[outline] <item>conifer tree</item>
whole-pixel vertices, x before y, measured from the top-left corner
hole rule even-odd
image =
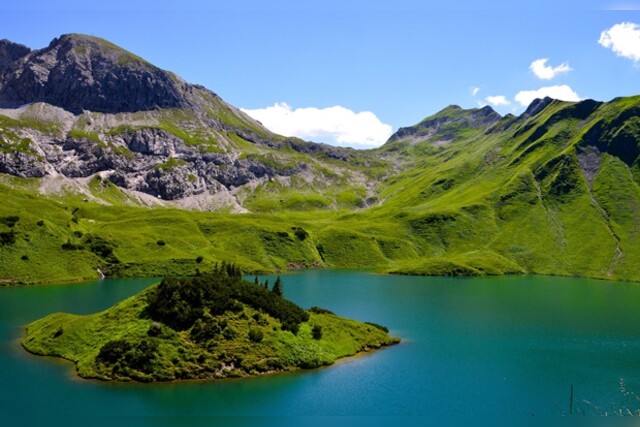
[[[277,277],[272,290],[273,293],[281,297],[284,295],[281,278],[280,279],[280,276]]]

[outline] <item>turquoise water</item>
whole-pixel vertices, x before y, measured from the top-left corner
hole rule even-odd
[[[318,370],[273,375],[252,379],[162,384],[113,384],[77,379],[69,362],[29,355],[18,345],[26,323],[55,311],[92,314],[148,286],[153,280],[109,280],[85,284],[0,290],[0,415],[6,417],[38,414],[55,415],[339,415],[518,415],[569,414],[571,385],[574,389],[574,413],[599,413],[640,408],[640,352],[640,285],[555,277],[439,278],[383,276],[359,272],[311,271],[284,276],[285,296],[305,307],[319,305],[344,316],[387,325],[402,344]]]

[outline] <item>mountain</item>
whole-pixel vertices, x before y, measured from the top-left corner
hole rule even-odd
[[[163,108],[156,99],[139,111],[99,112],[63,104],[59,92],[48,98],[19,98],[29,105],[0,111],[0,282],[49,282],[96,277],[97,269],[110,276],[188,275],[224,259],[238,264],[246,271],[271,271],[310,267],[364,268],[393,273],[465,275],[526,273],[587,276],[605,279],[640,280],[640,165],[640,96],[599,101],[564,102],[548,98],[535,100],[522,114],[501,116],[488,107],[471,110],[452,105],[412,126],[401,128],[379,149],[364,151],[336,148],[275,135],[206,89],[186,83],[138,59],[119,60],[129,54],[101,40],[72,34],[56,40],[39,52],[4,41],[0,45],[0,92],[6,101],[19,83],[6,83],[15,77],[31,88],[30,69],[39,70],[55,50],[63,56],[47,66],[51,76],[58,67],[91,73],[84,81],[100,82],[99,69],[170,77],[159,98],[175,90],[177,107]],[[74,90],[66,95],[71,103],[92,98],[94,92]],[[88,68],[85,54],[110,62],[110,66]],[[115,105],[132,105],[132,90],[111,101]],[[150,208],[186,208],[219,213]],[[46,88],[59,82],[40,80]]]
[[[85,35],[71,34],[55,39],[44,49],[34,50],[3,40],[0,44],[0,108],[0,172],[22,177],[43,178],[42,192],[64,192],[65,187],[97,202],[111,203],[114,198],[140,205],[168,205],[162,201],[181,200],[169,205],[206,210],[227,209],[238,211],[280,209],[272,203],[267,206],[245,206],[245,201],[261,186],[268,183],[284,192],[299,191],[303,209],[306,202],[305,186],[311,182],[316,186],[350,190],[349,181],[368,182],[369,178],[358,168],[352,166],[353,151],[276,135],[202,86],[189,84],[170,72],[159,69],[141,58],[105,40]],[[335,194],[319,201],[328,205],[341,205]],[[357,202],[365,204],[365,196]]]
[[[443,145],[448,143],[458,137],[462,136],[463,132],[468,131],[476,131],[481,129],[485,129],[494,124],[503,118],[489,106],[478,109],[465,110],[455,104],[447,107],[435,115],[427,118],[414,126],[401,128],[388,139],[388,144],[398,141],[410,141],[414,143],[427,141],[431,141],[436,145]]]
[[[197,108],[199,104],[192,87],[171,74],[158,68],[129,52],[102,39],[83,35],[69,34],[53,40],[48,47],[40,50],[19,49],[19,45],[4,41],[3,46],[7,47],[0,58],[0,63],[6,63],[0,85],[0,107],[15,108],[28,103],[43,102],[58,106],[75,114],[80,114],[85,110],[106,113],[134,112],[165,108]]]

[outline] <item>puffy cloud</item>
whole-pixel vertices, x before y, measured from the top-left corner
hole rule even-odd
[[[475,97],[478,93],[480,91],[480,87],[472,87],[471,90],[471,95]]]
[[[348,146],[356,148],[368,148],[380,146],[385,143],[392,133],[392,127],[380,121],[374,113],[367,111],[357,113],[341,106],[335,106],[321,109],[313,107],[292,109],[287,103],[277,103],[272,106],[260,109],[242,109],[246,114],[259,121],[270,130],[276,133],[287,136],[294,136],[306,139],[318,138],[335,145]]]
[[[505,96],[501,95],[496,95],[498,96],[486,96],[485,101],[489,104],[493,106],[506,106],[511,104],[511,103]]]
[[[640,64],[640,28],[637,24],[629,22],[624,22],[614,25],[601,33],[599,40],[599,44],[606,48],[611,49],[616,55],[630,59]]]
[[[575,102],[580,101],[580,98],[576,92],[572,88],[567,85],[559,85],[555,86],[542,87],[536,90],[519,91],[516,95],[515,100],[523,106],[528,106],[531,102],[537,98],[541,99],[547,96],[551,98],[566,101],[570,101]]]
[[[539,78],[545,80],[549,80],[554,78],[559,74],[567,72],[572,70],[568,63],[564,63],[554,67],[547,65],[548,58],[542,58],[533,61],[530,65],[530,70]]]

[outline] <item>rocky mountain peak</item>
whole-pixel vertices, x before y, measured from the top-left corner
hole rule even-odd
[[[16,43],[10,41],[6,39],[2,39],[4,40],[0,40],[0,70],[3,70],[8,65],[16,60],[25,56],[32,51],[31,49],[23,45]]]
[[[522,116],[526,118],[534,116],[544,109],[548,105],[554,100],[548,96],[541,99],[537,98],[531,102],[525,111]]]
[[[456,105],[450,105],[434,115],[428,117],[416,125],[409,127],[399,129],[395,134],[391,136],[388,142],[392,142],[407,139],[417,142],[435,138],[439,141],[449,141],[454,139],[459,130],[471,128],[481,130],[486,129],[497,122],[501,120],[502,116],[495,111],[489,105],[478,109],[464,109]]]
[[[7,65],[0,69],[0,107],[15,108],[26,103],[45,102],[59,107],[79,115],[85,110],[108,113],[144,111],[162,108],[188,108],[190,104],[187,94],[187,85],[171,73],[157,68],[139,57],[105,40],[91,36],[76,34],[68,34],[55,39],[44,49],[26,52],[13,47],[14,55],[5,55]]]

